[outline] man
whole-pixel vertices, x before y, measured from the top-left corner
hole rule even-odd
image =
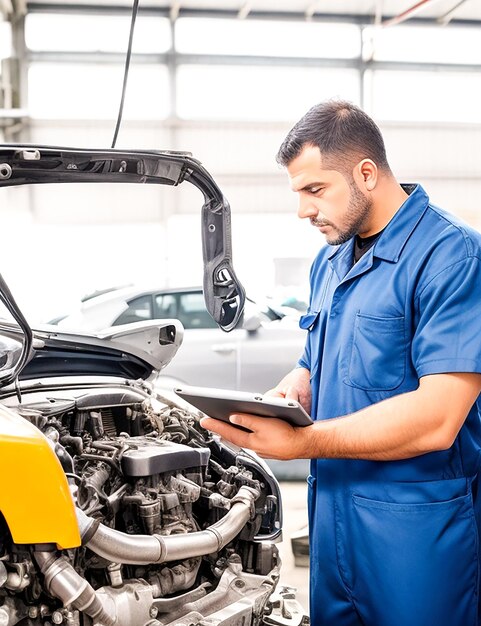
[[[246,415],[233,415],[230,421],[252,430],[250,434],[208,417],[202,425],[239,445],[276,459],[312,458],[309,481],[309,515],[311,558],[311,619],[314,626],[473,626],[480,623],[478,613],[479,573],[478,529],[481,521],[478,469],[481,447],[481,429],[478,406],[481,384],[481,236],[459,220],[431,204],[421,185],[398,185],[389,167],[381,134],[374,122],[360,109],[347,102],[330,102],[314,106],[291,130],[279,150],[278,161],[287,168],[292,190],[299,195],[299,217],[306,219],[324,235],[329,246],[323,247],[312,265],[310,306],[300,325],[308,330],[306,349],[298,365],[270,393],[299,400],[317,422],[306,428],[294,428],[282,421]]]

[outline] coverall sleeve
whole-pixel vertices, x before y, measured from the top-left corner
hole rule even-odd
[[[310,341],[306,340],[305,348],[303,353],[297,363],[297,367],[299,367],[304,368],[309,370],[311,369],[310,362],[310,349],[309,342]]]
[[[419,378],[426,375],[438,373],[463,372],[481,373],[481,260],[474,256],[469,256],[447,267],[421,285],[415,301],[417,323],[411,348],[412,361]]]
[[[320,259],[316,258],[311,266],[309,279],[310,285],[310,293],[308,310],[305,315],[301,316],[299,320],[299,327],[303,330],[307,331],[304,350],[300,358],[297,363],[296,367],[300,367],[311,370],[311,345],[310,328],[316,319],[316,315],[312,310],[313,292],[316,287],[314,277],[316,268]]]

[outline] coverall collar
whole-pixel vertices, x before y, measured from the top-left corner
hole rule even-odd
[[[386,227],[373,247],[365,256],[369,257],[372,265],[372,257],[394,262],[398,261],[405,245],[428,206],[429,198],[421,185],[401,184],[402,188],[410,195],[401,206]],[[352,237],[349,241],[334,248],[328,258],[335,266],[344,260],[352,258],[354,239]]]

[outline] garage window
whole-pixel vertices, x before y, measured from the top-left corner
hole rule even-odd
[[[394,28],[387,28],[383,29],[372,27],[364,28],[363,37],[364,46],[373,50],[373,59],[377,61],[410,62],[416,63],[471,64],[481,63],[481,47],[479,43],[481,39],[481,29],[474,27],[461,27],[449,25],[449,28],[401,25]]]
[[[46,119],[115,119],[118,109],[122,86],[124,67],[120,64],[107,64],[57,63],[37,62],[31,64],[29,71],[29,109],[32,117]],[[124,114],[124,119],[157,119],[167,117],[169,109],[169,84],[166,66],[152,64],[146,65],[132,65],[129,76],[129,85],[126,95]]]
[[[359,29],[355,24],[259,20],[252,19],[246,20],[191,18],[181,18],[176,21],[176,48],[180,53],[262,56],[329,58],[341,58],[348,59],[358,57],[360,53],[360,36]]]
[[[436,122],[481,122],[481,109],[479,105],[479,93],[481,89],[481,74],[472,72],[438,71],[403,71],[378,70],[366,73],[366,96],[369,95],[372,103],[370,111],[375,118],[381,120],[396,120]]]
[[[108,15],[92,15],[41,13],[28,13],[26,19],[25,31],[26,45],[32,51],[96,52],[126,53],[130,27],[130,16]],[[133,45],[133,53],[163,53],[171,48],[171,32],[168,18],[138,16],[136,22]]]
[[[229,66],[183,65],[178,68],[177,77],[177,91],[179,116],[188,119],[200,119],[275,120],[293,120],[303,115],[312,104],[328,98],[341,97],[359,104],[360,92],[359,74],[356,70],[346,69],[257,66]]]

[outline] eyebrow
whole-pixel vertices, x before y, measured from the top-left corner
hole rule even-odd
[[[328,184],[327,183],[319,181],[315,181],[309,183],[305,185],[302,188],[293,190],[297,192],[301,191],[305,191],[313,187],[320,187],[325,186]]]

